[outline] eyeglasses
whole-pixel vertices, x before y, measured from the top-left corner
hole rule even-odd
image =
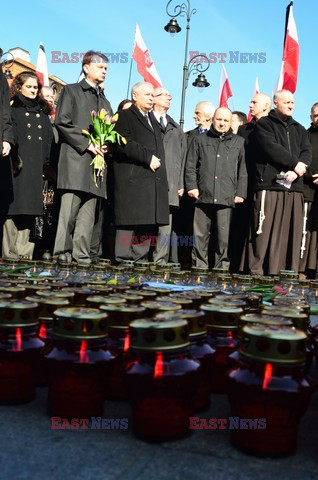
[[[172,99],[172,96],[170,94],[166,93],[161,93],[157,95],[155,95],[155,97],[164,96],[169,97],[167,98]]]

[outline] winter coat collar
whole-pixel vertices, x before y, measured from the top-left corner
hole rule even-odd
[[[19,93],[19,94],[15,95],[12,100],[13,101],[12,106],[17,107],[21,106],[26,107],[29,111],[33,111],[38,112],[41,110],[41,106],[38,98],[32,99],[25,97],[23,94]]]
[[[296,125],[300,124],[290,116],[286,121],[281,120],[274,109],[272,109],[269,113],[268,117],[277,122],[285,126],[289,126],[293,124]],[[266,118],[265,116],[264,118]]]
[[[311,125],[308,129],[308,132],[313,133],[317,133],[318,131],[318,126],[315,126],[312,122]]]
[[[233,136],[233,132],[231,128],[225,133],[220,133],[215,130],[211,124],[211,127],[209,131],[208,130],[207,135],[214,138],[218,138],[221,140],[230,140]]]

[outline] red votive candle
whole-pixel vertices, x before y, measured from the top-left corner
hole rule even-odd
[[[126,363],[132,360],[132,357],[129,346],[129,324],[134,320],[143,317],[146,308],[139,306],[123,306],[101,305],[100,307],[101,311],[107,313],[108,337],[108,344],[111,351],[115,353],[116,358],[107,389],[107,398],[119,400],[123,400],[127,399],[126,385],[124,379]]]
[[[215,350],[214,363],[214,367],[212,375],[212,391],[219,393],[227,393],[227,378],[226,374],[228,370],[232,365],[232,361],[229,356],[238,349],[239,318],[243,311],[241,308],[218,306],[210,304],[200,306],[201,310],[205,313],[206,317],[208,336],[208,344]]]
[[[307,408],[313,388],[312,382],[305,375],[306,349],[306,333],[293,328],[272,326],[255,325],[243,327],[239,351],[239,364],[229,372],[229,397],[233,418],[246,419],[250,427],[246,428],[239,427],[232,430],[232,442],[236,447],[245,451],[260,455],[283,455],[292,453],[296,446],[299,423]]]
[[[55,319],[53,325],[51,348],[45,355],[47,363],[49,377],[48,398],[48,410],[50,415],[68,418],[85,418],[93,416],[102,416],[105,390],[109,380],[115,357],[109,350],[107,344],[107,325],[106,321],[107,315],[96,309],[76,308],[68,308],[55,310]]]
[[[200,363],[190,357],[189,346],[190,346],[188,325],[186,320],[180,319],[162,322],[157,319],[147,319],[143,320],[136,320],[130,324],[130,347],[135,359],[126,366],[126,377],[129,399],[132,405],[133,428],[136,435],[149,439],[162,440],[182,436],[189,432],[189,417],[194,413],[194,401],[198,384]]]
[[[39,323],[37,317],[37,303],[20,300],[0,302],[0,403],[11,404],[15,404],[24,403],[32,400],[35,396],[36,372],[36,366],[40,357],[40,352],[44,344],[38,337],[38,331]]]

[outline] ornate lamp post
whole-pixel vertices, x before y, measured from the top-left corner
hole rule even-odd
[[[208,87],[209,85],[203,74],[210,66],[209,61],[205,55],[198,55],[187,62],[188,51],[189,35],[191,17],[198,11],[195,9],[191,9],[190,1],[187,0],[187,4],[183,3],[175,6],[173,14],[169,13],[169,7],[172,1],[171,0],[167,3],[166,10],[167,14],[171,19],[164,29],[172,35],[180,32],[181,28],[176,19],[179,15],[187,17],[185,52],[183,71],[183,77],[181,103],[180,124],[183,129],[184,121],[185,94],[191,72],[199,74],[193,85],[201,88]],[[202,64],[202,57],[207,60],[207,66],[204,68]],[[192,61],[198,57],[200,57],[200,62],[198,58],[196,63]]]
[[[12,67],[14,60],[14,59],[13,55],[9,52],[5,52],[4,54],[2,49],[0,49],[0,68],[4,67],[4,75],[6,78],[8,80],[13,78],[13,76],[10,69]]]

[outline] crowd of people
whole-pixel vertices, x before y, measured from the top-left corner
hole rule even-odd
[[[102,256],[111,257],[116,264],[126,260],[151,260],[158,264],[181,262],[183,268],[207,268],[216,267],[256,275],[274,275],[283,269],[298,271],[304,276],[315,277],[317,265],[318,196],[318,103],[311,107],[311,126],[308,131],[293,118],[294,95],[286,90],[276,91],[273,100],[263,92],[255,95],[250,104],[251,121],[241,112],[222,107],[215,109],[210,102],[199,102],[194,113],[195,128],[186,134],[168,112],[173,98],[165,87],[154,88],[150,83],[140,82],[133,86],[131,99],[123,100],[118,107],[118,119],[114,128],[126,141],[101,146],[89,141],[84,132],[92,129],[91,113],[103,109],[113,116],[111,105],[104,94],[104,84],[109,60],[101,53],[90,51],[84,55],[82,67],[84,77],[81,82],[64,86],[56,105],[52,88],[41,86],[38,76],[30,71],[20,73],[13,80],[10,91],[6,80],[0,71],[0,131],[2,143],[0,181],[2,256],[9,259],[32,258],[34,254],[34,243],[30,237],[34,220],[43,214],[43,178],[54,184],[57,220],[52,257],[84,264],[97,263]],[[104,176],[97,181],[91,164],[96,154],[104,158],[107,166]]]

